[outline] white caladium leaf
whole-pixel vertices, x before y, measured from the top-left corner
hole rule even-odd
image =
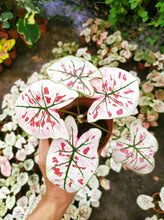
[[[28,180],[28,173],[27,172],[23,172],[19,174],[17,178],[17,181],[19,185],[23,186]]]
[[[132,123],[130,127],[131,136],[128,138],[121,138],[111,142],[110,144],[113,150],[113,152],[112,156],[116,163],[122,163],[123,167],[126,169],[130,169],[136,172],[144,174],[150,173],[153,170],[154,166],[154,159],[153,157],[155,153],[158,149],[158,143],[155,137],[144,128],[141,124],[141,120],[138,119]]]
[[[17,200],[17,205],[22,207],[26,207],[28,203],[28,198],[25,196],[23,196]]]
[[[109,119],[128,116],[133,113],[138,103],[139,95],[139,87],[135,77],[126,71],[119,68],[104,67],[100,68],[100,69],[103,75],[102,79],[93,79],[91,82],[94,88],[95,92],[94,96],[92,98],[96,99],[91,106],[88,111],[88,122],[92,122],[96,121],[100,119]]]
[[[98,170],[97,168],[96,175],[99,176],[103,176],[104,177],[108,175],[110,170],[110,168],[106,165],[99,165]]]
[[[60,117],[57,110],[67,105],[71,102],[78,97],[78,93],[75,91],[69,89],[61,84],[57,84],[49,80],[42,80],[32,84],[23,91],[16,102],[15,106],[15,110],[18,117],[20,126],[28,133],[33,135],[40,139],[51,138],[68,138],[67,131],[65,127],[64,122]]]
[[[64,85],[85,95],[90,97],[94,95],[94,90],[90,82],[90,80],[97,77],[101,78],[103,76],[102,75],[98,69],[98,68],[94,66],[94,65],[82,58],[77,57],[73,56],[67,56],[65,57],[60,59],[50,64],[47,69],[47,72],[51,80],[55,81],[56,82],[60,82],[64,83]]]
[[[97,201],[101,198],[102,192],[98,189],[92,189],[88,194],[89,198],[90,196],[90,201],[93,202]]]
[[[79,201],[83,199],[85,199],[86,201],[87,197],[87,196],[90,191],[90,189],[86,186],[84,187],[76,193],[75,198],[75,200]]]
[[[144,210],[147,210],[156,206],[151,202],[153,202],[153,198],[152,197],[147,195],[142,194],[137,197],[137,201],[136,202],[139,207]]]
[[[28,178],[28,182],[29,186],[36,185],[39,181],[39,175],[34,173],[35,174],[30,175]]]
[[[92,211],[92,208],[87,206],[80,206],[78,210],[80,212],[78,213],[80,217],[79,220],[89,219],[90,216]]]
[[[13,220],[13,216],[11,214],[7,214],[4,219],[5,220]]]
[[[159,195],[161,199],[162,203],[164,203],[164,187],[162,187],[160,191]]]
[[[162,211],[164,211],[164,203],[160,201],[158,203]]]
[[[77,219],[78,211],[77,207],[71,204],[70,204],[67,210],[66,209],[66,214],[69,214],[70,216],[70,220],[72,218],[73,219]]]
[[[13,196],[9,196],[8,194],[6,201],[6,204],[7,208],[11,210],[14,206],[16,201],[16,199],[14,195]]]
[[[119,173],[121,171],[122,165],[121,163],[116,163],[111,156],[110,161],[110,168],[115,171]]]
[[[25,159],[24,166],[25,170],[28,171],[32,170],[32,169],[34,166],[34,161],[31,159],[27,159],[26,161]]]
[[[57,185],[67,191],[71,193],[77,191],[86,185],[89,180],[92,176],[97,168],[98,164],[98,155],[97,150],[99,142],[101,135],[101,131],[96,128],[92,128],[85,132],[79,139],[78,132],[76,122],[72,116],[68,116],[65,120],[65,124],[69,134],[69,141],[63,139],[53,140],[48,152],[47,156],[46,165],[47,177],[53,184]]]
[[[11,193],[12,191],[15,196],[19,191],[20,193],[21,187],[21,185],[17,183],[15,184],[11,187]]]
[[[9,177],[11,173],[11,166],[7,158],[3,156],[1,156],[0,159],[0,168],[1,172],[4,176]]]
[[[1,186],[0,193],[0,198],[3,198],[1,199],[8,197],[6,195],[10,193],[9,189],[5,186],[3,186],[2,188]]]
[[[91,189],[99,188],[99,181],[97,177],[95,176],[97,175],[93,175],[91,179],[89,180],[88,185]]]
[[[14,218],[19,218],[23,217],[24,213],[24,209],[20,206],[16,206],[13,210],[12,214]]]

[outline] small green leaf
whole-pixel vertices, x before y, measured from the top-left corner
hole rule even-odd
[[[131,9],[135,9],[137,6],[137,2],[135,2],[131,4]]]
[[[148,17],[143,17],[142,20],[144,22],[146,22],[148,19]]]
[[[9,29],[10,27],[10,25],[8,21],[7,21],[3,22],[3,23],[2,27],[6,29]]]

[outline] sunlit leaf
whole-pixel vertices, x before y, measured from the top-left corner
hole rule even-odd
[[[56,61],[51,63],[49,67],[48,65],[47,71],[48,75],[49,75],[50,79],[56,82],[61,82],[68,87],[79,92],[87,96],[93,96],[94,92],[94,90],[90,82],[90,80],[96,77],[97,77],[101,78],[102,76],[99,70],[94,65],[82,58],[77,57],[73,56],[67,56],[65,57],[60,59]]]
[[[97,149],[99,144],[99,140],[101,136],[101,132],[99,129],[95,128],[90,129],[86,132],[79,138],[77,137],[78,133],[77,126],[72,116],[68,116],[65,121],[66,127],[68,131],[69,135],[69,141],[63,139],[53,140],[48,152],[46,163],[47,176],[50,181],[56,185],[57,185],[64,189],[68,192],[73,192],[77,191],[87,184],[88,180],[92,177],[98,165],[98,158]]]
[[[139,89],[138,84],[136,80],[136,78],[126,71],[118,68],[102,67],[100,69],[103,75],[102,79],[93,79],[91,82],[95,90],[95,94],[92,98],[96,99],[91,106],[88,111],[88,122],[92,122],[96,121],[100,119],[109,119],[128,116],[133,113],[138,103],[139,93]]]
[[[156,138],[150,133],[141,125],[141,121],[138,119],[131,124],[130,128],[131,136],[128,138],[121,138],[115,141],[113,141],[109,144],[112,146],[113,152],[112,156],[115,162],[118,163],[122,163],[123,167],[126,169],[130,169],[136,172],[144,174],[150,173],[153,170],[155,162],[153,157],[155,153],[158,149],[158,144]]]
[[[57,84],[49,80],[42,80],[32,84],[22,92],[17,101],[15,106],[15,110],[18,117],[20,126],[28,133],[33,135],[40,139],[51,138],[68,138],[67,131],[65,127],[64,122],[60,117],[57,111],[59,109],[72,102],[78,95],[78,93],[65,87],[65,86],[61,84]]]

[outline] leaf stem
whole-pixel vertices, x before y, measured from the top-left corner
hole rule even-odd
[[[57,109],[58,112],[66,113],[74,116],[78,116],[78,114],[67,110],[61,109]]]

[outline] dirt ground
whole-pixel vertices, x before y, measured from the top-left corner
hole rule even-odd
[[[156,162],[156,166],[153,172],[148,175],[139,175],[134,173],[130,171],[123,171],[120,173],[110,171],[109,178],[111,182],[111,190],[109,191],[102,190],[103,193],[100,201],[101,203],[100,207],[93,209],[93,212],[90,218],[92,220],[144,220],[146,216],[151,216],[156,213],[152,210],[148,211],[144,211],[139,208],[136,204],[136,200],[137,196],[141,193],[151,195],[159,190],[164,184],[164,114],[161,114],[159,120],[159,127],[152,129],[155,133],[155,137],[156,136],[159,143],[159,149],[155,156]],[[59,40],[66,42],[77,41],[75,42],[80,43],[78,33],[78,31],[73,28],[68,23],[64,24],[62,23],[56,24],[51,21],[48,26],[48,33],[41,37],[40,41],[38,43],[33,49],[30,49],[24,45],[24,44],[19,38],[17,41],[17,58],[10,67],[6,67],[2,73],[0,73],[0,103],[1,103],[3,95],[9,92],[13,82],[20,78],[24,80],[34,72],[39,71],[42,65],[43,64],[53,59],[54,57],[51,51],[56,44]],[[156,175],[161,179],[157,182],[152,178]],[[127,69],[129,68],[127,65]]]

